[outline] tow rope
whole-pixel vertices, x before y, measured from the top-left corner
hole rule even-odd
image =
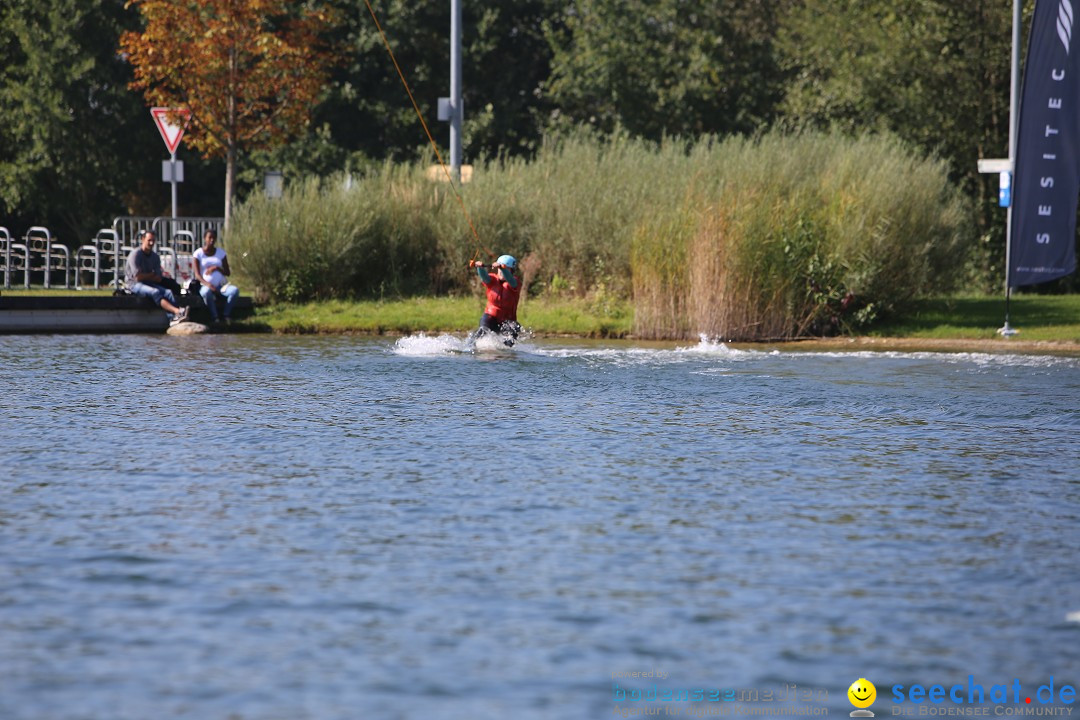
[[[450,186],[455,194],[464,216],[476,240],[478,247],[472,259],[474,262],[482,249],[493,258],[497,256],[484,246],[468,212],[463,199],[439,150],[425,121],[402,70],[394,54],[372,6],[370,0],[364,0],[379,33],[424,130]]]

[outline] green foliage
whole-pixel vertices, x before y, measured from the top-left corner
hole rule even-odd
[[[922,293],[949,288],[970,241],[965,235],[967,211],[940,162],[919,160],[894,139],[869,137],[849,141],[841,136],[769,134],[755,140],[730,139],[689,156],[702,162],[695,191],[700,211],[690,227],[661,233],[646,225],[645,237],[658,236],[652,257],[663,248],[677,257],[676,243],[683,243],[690,275],[658,274],[645,253],[634,254],[635,291],[641,289],[640,276],[648,292],[635,294],[637,335],[668,338],[672,328],[727,339],[786,338],[843,331],[871,321],[877,312]],[[669,280],[657,289],[654,277]]]
[[[916,152],[941,157],[952,181],[973,202],[974,249],[952,270],[968,289],[999,288],[1004,266],[1004,211],[996,206],[996,178],[975,173],[975,159],[1004,156],[1007,146],[1010,4],[937,0],[787,0],[711,4],[703,1],[509,0],[500,3],[464,4],[465,161],[477,166],[477,180],[463,190],[484,244],[531,256],[530,294],[615,295],[655,293],[660,286],[630,273],[633,248],[645,254],[649,237],[681,236],[730,221],[713,200],[725,176],[714,168],[713,146],[733,133],[765,133],[769,127],[808,128],[860,138],[868,132],[894,134]],[[160,182],[161,144],[140,98],[126,89],[132,71],[117,46],[121,31],[139,29],[138,11],[113,0],[7,0],[0,13],[0,222],[15,231],[43,223],[71,245],[120,214],[167,214],[168,186]],[[288,146],[243,155],[241,186],[259,204],[264,170],[281,169],[296,190],[312,175],[329,187],[345,172],[377,198],[383,195],[366,178],[386,178],[383,159],[417,163],[413,175],[430,162],[427,141],[366,8],[348,0],[327,0],[337,10],[332,45],[346,56],[327,84],[306,133]],[[451,194],[415,181],[439,198],[432,225],[391,213],[377,218],[358,246],[388,226],[391,246],[409,245],[424,267],[403,278],[372,280],[359,264],[330,289],[326,283],[355,252],[315,247],[316,271],[270,272],[272,292],[293,297],[391,293],[426,287],[441,292],[475,292],[475,284],[460,266],[476,253],[477,242]],[[449,134],[435,116],[435,99],[448,93],[449,13],[444,5],[388,0],[374,6],[438,144]],[[180,188],[181,214],[220,214],[224,164],[194,159],[185,141],[187,180]],[[855,231],[836,227],[829,213],[848,213],[847,186],[838,180],[817,195],[831,210],[809,216],[783,198],[770,198],[812,237]],[[844,283],[871,284],[891,271],[864,263],[863,277],[827,282],[815,296],[836,317]],[[849,270],[831,257],[802,253],[800,235],[788,233],[787,246],[825,278]],[[690,186],[699,201],[692,230],[679,229]],[[865,224],[883,215],[870,198],[859,197]],[[1076,289],[1076,275],[1040,288],[1049,292]],[[896,231],[863,225],[866,238]],[[740,222],[768,223],[740,208]],[[868,182],[891,188],[898,182],[874,175]],[[880,308],[863,305],[856,313],[869,317]],[[596,134],[569,134],[582,123]],[[1023,0],[1025,22],[1035,2]],[[689,322],[686,308],[671,316]],[[419,212],[403,201],[401,213]]]
[[[639,333],[649,337],[685,337],[688,333],[687,295],[678,289],[688,285],[687,248],[701,212],[701,199],[693,196],[691,188],[682,203],[658,209],[642,218],[634,229],[631,246],[632,288],[635,305],[635,327]]]
[[[291,187],[285,198],[276,201],[256,193],[237,211],[228,247],[240,276],[267,297],[291,302],[352,296],[379,297],[385,294],[406,294],[428,289],[435,246],[431,242],[439,205],[444,201],[439,191],[406,167],[387,166],[355,179],[340,176],[325,180],[312,179]]]
[[[463,142],[467,161],[505,151],[514,154],[534,152],[538,144],[545,111],[543,102],[538,100],[541,85],[547,79],[550,51],[542,33],[542,23],[563,5],[553,0],[516,0],[494,4],[462,3],[462,68],[465,115]],[[314,127],[330,127],[334,144],[351,157],[415,159],[425,153],[428,141],[365,4],[348,0],[332,0],[342,20],[336,31],[335,44],[349,52],[348,61],[335,71],[328,89],[328,97],[315,112]],[[391,0],[372,4],[427,124],[445,154],[448,127],[437,120],[436,98],[449,95],[449,5]]]
[[[1007,156],[1012,4],[947,0],[805,0],[783,20],[777,40],[782,66],[790,74],[781,108],[786,121],[800,127],[835,128],[852,135],[888,131],[928,153],[933,152],[947,163],[950,176],[976,204],[976,231],[985,238],[978,254],[972,256],[964,272],[967,283],[984,288],[1002,283],[1004,259],[1004,211],[997,207],[997,177],[977,174],[976,159]],[[1029,21],[1035,2],[1024,0],[1024,18]]]
[[[149,116],[137,98],[126,90],[130,71],[115,51],[115,44],[101,40],[116,37],[132,20],[120,3],[103,0],[6,0],[0,4],[0,142],[0,222],[16,233],[31,225],[48,225],[60,240],[72,245],[86,241],[99,227],[108,226],[115,215],[123,214],[123,197],[137,185],[139,174],[131,159],[151,155],[158,141]],[[160,177],[159,164],[152,169]]]
[[[633,0],[625,3],[608,0],[579,0],[564,7],[559,22],[547,22],[547,37],[553,49],[552,72],[545,90],[556,106],[553,121],[556,128],[588,123],[607,133],[623,127],[635,136],[659,140],[665,135],[696,137],[704,133],[750,132],[773,119],[781,87],[771,42],[778,15],[793,2],[770,3],[774,11],[767,11],[756,3],[718,3],[707,0]]]
[[[893,138],[769,134],[760,138],[653,145],[619,136],[601,141],[582,134],[547,144],[534,163],[510,159],[480,167],[461,193],[480,243],[446,184],[426,179],[420,166],[387,164],[353,180],[311,181],[290,189],[279,202],[255,197],[239,211],[230,247],[235,269],[270,297],[292,301],[337,297],[378,297],[425,292],[480,293],[468,259],[506,251],[522,259],[527,281],[555,296],[583,298],[594,316],[617,315],[620,299],[634,296],[636,333],[648,337],[684,337],[693,333],[743,339],[837,332],[870,322],[876,314],[919,294],[948,287],[971,242],[965,234],[967,211],[940,162],[919,159]]]

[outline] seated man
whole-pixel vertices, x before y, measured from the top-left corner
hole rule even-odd
[[[160,258],[153,248],[156,240],[153,231],[143,231],[140,238],[140,247],[135,249],[129,254],[125,266],[125,283],[129,290],[134,294],[151,298],[158,305],[169,314],[171,325],[183,322],[187,316],[187,309],[178,308],[173,288],[178,290],[179,286],[175,281],[163,275]]]
[[[232,273],[225,250],[216,247],[217,234],[213,229],[205,231],[204,246],[195,251],[193,257],[194,261],[193,265],[195,277],[201,285],[200,294],[210,313],[213,323],[219,322],[217,300],[219,295],[225,299],[224,316],[226,323],[231,322],[231,314],[239,293],[238,288],[226,279]]]

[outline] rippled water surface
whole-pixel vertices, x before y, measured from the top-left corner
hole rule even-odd
[[[857,677],[873,678],[881,699],[893,683],[938,682],[1080,681],[1080,359],[1020,356],[739,351],[708,343],[677,349],[533,341],[511,351],[468,354],[456,338],[365,339],[338,337],[211,336],[187,338],[125,337],[0,337],[5,380],[0,441],[0,717],[13,719],[286,718],[592,718],[613,716],[613,674],[659,670],[670,684],[745,688],[827,687],[831,716],[847,717],[846,687]]]

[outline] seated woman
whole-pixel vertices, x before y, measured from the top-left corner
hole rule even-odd
[[[203,246],[193,253],[195,277],[201,285],[200,294],[210,313],[213,324],[219,322],[217,299],[219,295],[225,298],[224,318],[227,323],[231,321],[231,313],[239,293],[238,288],[226,279],[231,273],[227,256],[224,250],[216,247],[217,234],[213,229],[205,231]]]

